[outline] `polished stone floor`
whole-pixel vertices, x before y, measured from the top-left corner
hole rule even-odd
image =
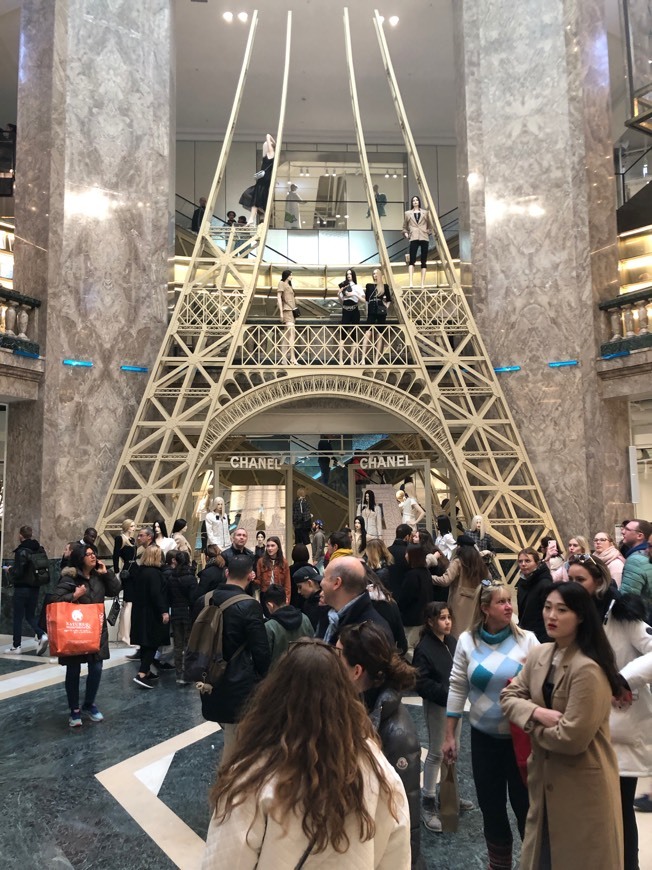
[[[70,730],[63,682],[64,668],[32,655],[27,641],[24,656],[0,658],[0,732],[2,739],[0,774],[0,859],[1,870],[91,870],[154,870],[177,867],[192,870],[199,866],[208,818],[207,793],[221,754],[222,738],[218,727],[202,719],[196,690],[176,686],[173,674],[162,674],[154,691],[139,690],[131,681],[137,666],[123,659],[128,650],[115,647],[105,669],[97,701],[106,718],[102,724],[85,723],[81,729]],[[479,870],[486,865],[479,810],[463,814],[458,833],[435,835],[422,828],[423,853],[431,870]],[[460,775],[462,797],[475,798],[469,767],[468,732],[463,730]],[[642,815],[643,854],[640,870],[652,869],[652,819]],[[418,699],[408,706],[416,721],[425,747],[425,727]]]

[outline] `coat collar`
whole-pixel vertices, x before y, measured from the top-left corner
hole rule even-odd
[[[544,649],[538,660],[535,672],[535,679],[538,690],[541,691],[552,664],[553,659],[558,650],[556,643],[543,644]],[[579,650],[577,643],[573,643],[563,652],[561,660],[555,670],[553,689],[553,694],[565,677],[573,659]]]

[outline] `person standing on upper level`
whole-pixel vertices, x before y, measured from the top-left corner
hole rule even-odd
[[[425,284],[427,268],[427,259],[430,236],[434,231],[429,213],[427,209],[422,208],[420,197],[416,195],[411,198],[411,208],[405,212],[403,230],[405,238],[409,240],[409,287],[413,288],[413,277],[414,267],[418,254],[420,254],[421,266],[421,287],[423,288]]]

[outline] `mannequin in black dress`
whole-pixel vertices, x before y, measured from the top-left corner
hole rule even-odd
[[[377,365],[384,350],[385,342],[383,336],[388,310],[391,303],[391,296],[389,286],[384,283],[382,274],[379,269],[375,269],[372,274],[372,282],[367,284],[365,288],[365,296],[367,303],[367,325],[377,324],[375,331],[376,337],[374,345],[373,363]],[[365,332],[363,340],[363,362],[368,363],[367,352],[372,342],[372,332],[369,328]]]
[[[258,213],[260,212],[264,214],[266,208],[269,195],[273,161],[275,156],[275,140],[268,132],[262,146],[262,161],[254,189],[253,198],[249,220],[247,226],[255,226]]]

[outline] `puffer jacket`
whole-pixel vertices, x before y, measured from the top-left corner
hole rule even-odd
[[[228,664],[225,672],[219,684],[219,690],[214,689],[211,694],[201,694],[202,714],[206,720],[222,723],[234,723],[238,721],[243,707],[256,685],[266,674],[269,668],[271,656],[260,603],[252,597],[230,606],[223,614],[223,655]],[[213,591],[212,604],[219,606],[233,596],[243,594],[243,590],[239,585],[227,583]],[[204,602],[199,598],[194,606],[202,609]],[[235,656],[236,651],[243,645],[244,649]]]
[[[518,620],[519,627],[533,632],[541,643],[550,642],[545,627],[543,616],[544,599],[553,581],[548,565],[542,560],[528,577],[521,575],[516,585],[517,592]]]
[[[101,574],[96,570],[92,571],[89,579],[85,578],[83,574],[75,568],[70,567],[63,569],[51,600],[57,602],[74,602],[73,594],[78,586],[84,585],[88,588],[86,593],[77,599],[78,604],[104,603],[105,598],[116,596],[121,588],[120,582],[111,569],[107,569],[106,574]],[[81,656],[59,656],[59,664],[63,665],[89,663],[108,659],[110,655],[107,623],[105,619],[102,628],[100,651],[96,654]]]
[[[647,554],[647,543],[645,542],[629,551],[623,571],[620,589],[624,593],[632,593],[640,595],[646,600],[648,609],[652,603],[652,563]]]
[[[420,742],[414,721],[401,701],[401,696],[394,688],[386,687],[371,689],[364,693],[363,699],[373,725],[381,740],[383,753],[403,782],[408,801],[410,815],[412,868],[425,868],[425,864],[420,852],[420,761],[421,748]]]

